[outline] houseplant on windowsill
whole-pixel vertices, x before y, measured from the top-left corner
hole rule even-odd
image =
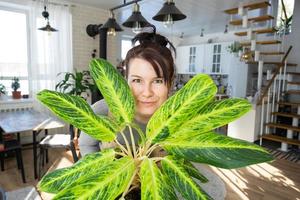
[[[21,91],[17,91],[20,87],[19,78],[17,77],[13,77],[11,87],[13,89],[12,94],[13,99],[20,99],[21,97]]]
[[[202,182],[207,182],[206,177],[199,172],[191,162],[203,163],[222,168],[230,169],[273,160],[271,156],[262,148],[251,143],[217,134],[213,130],[238,118],[247,112],[251,107],[247,100],[237,98],[218,101],[213,100],[217,90],[213,81],[208,75],[200,74],[192,78],[188,83],[165,102],[153,115],[147,125],[145,134],[133,121],[135,111],[134,98],[126,81],[110,63],[100,59],[91,61],[90,67],[93,78],[103,95],[111,113],[110,117],[95,114],[87,103],[81,98],[47,90],[41,91],[37,98],[57,115],[96,139],[106,142],[114,141],[118,147],[87,155],[73,166],[54,171],[43,177],[38,186],[43,191],[56,194],[55,199],[103,199],[107,200],[126,199],[132,190],[140,187],[142,200],[155,199],[177,200],[175,189],[186,199],[211,199],[208,194],[190,177],[196,178]],[[120,132],[122,136],[125,128],[130,132],[132,144],[135,144],[132,129],[136,129],[141,139],[137,145],[130,146],[128,141],[124,135],[125,145],[119,144],[116,133]],[[154,153],[163,149],[165,153]]]
[[[4,96],[6,93],[6,89],[4,85],[0,83],[0,97],[2,93]]]

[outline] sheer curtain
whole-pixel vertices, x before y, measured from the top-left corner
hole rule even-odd
[[[41,14],[44,9],[44,5],[42,2],[32,1],[30,8],[29,20],[30,26],[30,44],[31,49],[29,50],[30,54],[29,72],[30,82],[30,92],[35,100],[35,108],[41,111],[46,111],[45,107],[38,103],[35,97],[38,92],[44,89],[55,90],[55,84],[59,81],[57,75],[59,72],[72,72],[72,19],[70,9],[68,6],[50,4],[46,6],[49,13],[49,17],[50,25],[56,29],[58,29],[58,32],[50,32],[38,30],[38,28],[44,27],[46,25],[46,21]]]

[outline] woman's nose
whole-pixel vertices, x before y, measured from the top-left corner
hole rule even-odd
[[[144,85],[144,86],[142,90],[142,95],[146,97],[151,96],[153,95],[153,91],[152,87],[150,83],[148,84],[149,83],[145,84]]]

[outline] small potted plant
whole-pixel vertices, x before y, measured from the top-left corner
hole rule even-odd
[[[234,53],[234,55],[236,55],[238,57],[240,53],[241,53],[243,49],[241,44],[238,42],[236,41],[232,43],[232,44],[228,46],[228,50],[230,53]]]
[[[2,93],[4,96],[6,93],[6,89],[4,85],[0,83],[0,97]]]
[[[20,87],[19,78],[15,77],[13,77],[11,87],[13,89],[12,93],[13,99],[20,99],[21,97],[21,91],[17,91]]]

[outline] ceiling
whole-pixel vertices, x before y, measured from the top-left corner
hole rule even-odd
[[[144,0],[139,2],[142,15],[151,23],[157,27],[158,32],[165,34],[170,34],[178,36],[183,32],[185,37],[186,36],[200,35],[202,27],[204,29],[204,33],[210,33],[223,32],[225,28],[225,24],[229,22],[229,15],[224,14],[223,10],[234,7],[238,7],[238,2],[242,1],[240,0],[174,0],[176,7],[183,13],[188,17],[184,20],[178,21],[170,28],[166,28],[159,22],[152,20],[152,18],[161,8],[165,0]],[[124,3],[124,0],[67,0],[72,3],[80,4],[88,6],[97,7],[104,9],[109,9]],[[128,5],[128,6],[118,9],[114,11],[120,25],[131,15],[133,5]],[[245,2],[250,0],[246,0]]]

